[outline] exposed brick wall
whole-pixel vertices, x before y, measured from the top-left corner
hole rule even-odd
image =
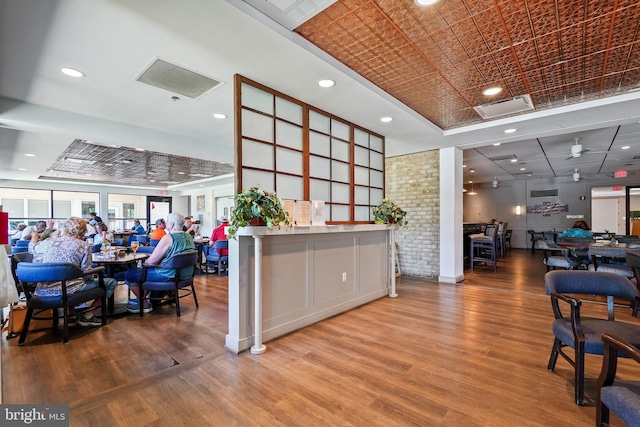
[[[432,278],[436,279],[439,275],[439,224],[440,220],[439,191],[439,150],[394,157],[386,158],[385,162],[386,172],[386,198],[395,202],[403,209],[407,211],[408,229],[399,229],[396,234],[396,241],[403,275]]]

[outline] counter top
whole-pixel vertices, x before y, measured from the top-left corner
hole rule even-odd
[[[284,226],[280,228],[276,227],[270,230],[265,226],[248,226],[239,228],[235,236],[267,236],[290,235],[320,234],[329,233],[363,232],[380,231],[386,231],[397,228],[397,226],[382,224],[350,224],[348,225],[335,225],[313,226],[298,226],[288,227]]]

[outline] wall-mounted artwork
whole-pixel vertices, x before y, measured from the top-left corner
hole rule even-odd
[[[197,211],[204,211],[205,209],[205,195],[199,195],[195,197],[197,198]]]
[[[561,205],[557,203],[543,202],[542,204],[532,205],[527,205],[527,214],[540,214],[544,216],[551,216],[551,214],[558,214],[564,212],[568,212],[568,205]]]

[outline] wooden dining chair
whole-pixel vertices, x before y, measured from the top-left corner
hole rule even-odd
[[[619,336],[640,348],[640,325],[616,320],[614,313],[614,297],[633,301],[640,299],[640,292],[628,279],[615,274],[581,270],[555,270],[545,274],[544,279],[546,292],[550,297],[555,319],[552,324],[552,330],[555,338],[548,364],[548,370],[553,372],[559,354],[574,368],[575,401],[579,405],[583,405],[585,400],[585,354],[603,355],[604,345],[601,337],[603,333],[611,333]],[[595,295],[607,297],[607,305],[593,304],[593,308],[607,307],[606,317],[594,317],[581,316],[582,301],[579,296],[591,297]],[[567,304],[570,310],[568,316],[561,308],[561,304]],[[564,350],[567,346],[572,349],[573,356]]]

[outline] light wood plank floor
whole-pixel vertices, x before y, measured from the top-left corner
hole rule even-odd
[[[544,294],[542,254],[515,249],[500,261],[496,273],[489,269],[465,270],[466,281],[455,285],[404,277],[398,280],[398,299],[384,298],[267,343],[267,353],[257,356],[246,352],[236,356],[223,348],[227,319],[227,280],[213,275],[196,277],[200,308],[196,310],[191,299],[183,299],[183,316],[177,319],[172,308],[162,308],[141,319],[134,315],[111,319],[105,328],[75,328],[69,343],[64,346],[48,332],[31,332],[24,347],[17,346],[17,339],[2,338],[3,403],[69,403],[72,426],[210,426],[463,426],[594,426],[595,407],[579,407],[573,403],[572,369],[562,358],[552,374],[546,368],[553,339],[550,327],[553,318],[548,297]],[[601,357],[587,356],[587,378],[597,378]],[[640,376],[640,368],[623,359],[622,374]],[[627,308],[619,307],[618,318],[636,322]],[[593,394],[594,383],[587,383],[587,394]],[[611,425],[622,425],[615,418]]]

